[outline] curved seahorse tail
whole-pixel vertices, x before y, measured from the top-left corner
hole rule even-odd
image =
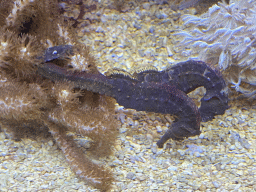
[[[177,140],[181,140],[185,138],[183,137],[188,137],[198,135],[202,132],[198,129],[194,129],[192,126],[185,122],[181,122],[183,121],[181,120],[177,122],[174,122],[171,126],[171,128],[166,131],[166,132],[157,143],[157,144],[159,148],[163,148],[164,143],[168,140],[170,139]]]
[[[169,82],[175,85],[179,89],[187,93],[191,92],[197,88],[202,86],[206,89],[206,93],[201,100],[201,104],[200,111],[203,121],[208,121],[213,119],[215,115],[221,115],[225,113],[225,111],[228,107],[228,97],[226,84],[224,80],[219,71],[213,69],[204,62],[198,61],[189,60],[189,61],[179,63],[171,68],[167,70]]]

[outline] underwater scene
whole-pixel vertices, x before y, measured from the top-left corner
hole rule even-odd
[[[31,191],[96,192],[119,192],[194,191],[256,191],[256,24],[256,0],[50,0],[0,0],[0,191],[15,192]]]

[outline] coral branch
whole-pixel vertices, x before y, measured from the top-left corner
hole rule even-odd
[[[49,127],[50,131],[54,138],[57,142],[65,156],[73,171],[91,185],[103,191],[106,191],[110,189],[110,186],[113,180],[113,178],[111,172],[96,164],[83,155],[83,151],[82,151],[78,148],[76,146],[72,138],[67,136],[62,126],[59,125],[49,121],[48,120],[47,125]]]
[[[60,124],[67,129],[72,132],[91,138],[93,141],[92,145],[90,149],[92,153],[96,156],[100,157],[108,155],[111,153],[111,146],[114,144],[117,133],[117,122],[114,116],[114,99],[103,96],[96,97],[97,102],[93,106],[95,95],[88,91],[74,91],[74,83],[69,82],[60,83],[62,82],[56,82],[56,87],[53,91],[53,95],[57,95],[55,99],[58,105],[50,112],[48,118],[55,122]]]
[[[45,108],[48,104],[47,100],[47,96],[41,87],[36,84],[32,84],[28,85],[25,83],[22,84],[17,82],[4,82],[6,83],[1,83],[0,90],[1,93],[0,98],[0,110],[1,116],[2,118],[11,120],[12,119],[23,121],[31,120],[36,119],[40,119],[44,113],[42,109]]]

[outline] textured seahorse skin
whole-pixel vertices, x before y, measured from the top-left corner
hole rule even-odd
[[[137,74],[138,81],[153,82],[165,82],[174,85],[183,92],[188,93],[194,90],[199,87],[204,86],[206,89],[206,93],[201,100],[201,106],[199,110],[203,121],[208,121],[213,119],[215,115],[220,115],[225,113],[225,111],[228,107],[228,97],[225,91],[226,85],[224,80],[217,72],[212,69],[204,62],[196,61],[189,60],[189,61],[179,63],[167,70],[159,72],[153,71],[147,71]]]
[[[136,83],[121,79],[112,79],[111,83],[113,86],[112,92],[112,96],[116,99],[119,104],[127,108],[131,108],[140,111],[156,112],[157,113],[172,114],[178,116],[178,119],[185,118],[189,119],[190,118],[195,118],[199,115],[200,116],[196,106],[191,98],[190,98],[183,92],[178,89],[174,86],[166,83],[142,82]]]

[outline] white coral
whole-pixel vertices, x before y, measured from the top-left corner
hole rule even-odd
[[[179,49],[183,50],[186,49],[191,49],[191,53],[190,57],[198,56],[198,59],[208,62],[218,63],[220,69],[226,70],[233,65],[241,67],[241,76],[244,71],[252,70],[256,70],[256,0],[230,0],[230,4],[226,4],[224,1],[213,6],[204,14],[199,16],[191,15],[184,15],[183,18],[185,29],[175,34],[182,39],[179,45]],[[240,83],[237,82],[235,85],[237,91],[243,92],[241,87],[239,87]],[[239,82],[243,80],[243,78],[239,78]]]

